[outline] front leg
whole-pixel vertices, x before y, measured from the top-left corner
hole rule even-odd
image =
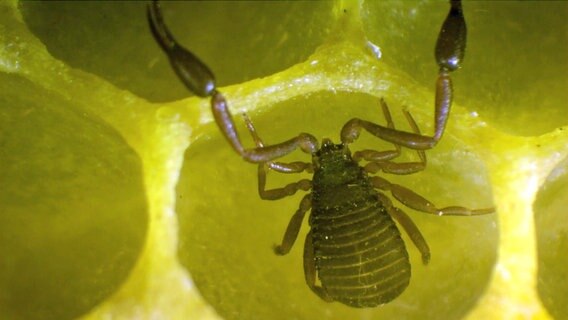
[[[272,161],[268,163],[269,168],[275,171],[282,173],[300,173],[304,171],[309,173],[313,172],[313,167],[311,163],[307,163],[298,161],[289,163],[275,162]],[[255,143],[257,148],[263,148],[264,144],[262,140],[259,136],[254,125],[246,113],[243,113],[242,115],[246,125]],[[262,167],[262,163],[258,165]]]
[[[379,151],[373,150],[365,150],[357,151],[353,153],[353,159],[358,162],[361,160],[372,161],[386,161],[394,159],[401,155],[401,148],[398,144],[393,144],[394,150]],[[394,123],[391,116],[388,106],[384,99],[380,98],[380,103],[383,113],[384,119],[386,120],[388,128],[395,129]]]
[[[299,190],[309,191],[312,187],[312,182],[307,179],[302,179],[297,182],[291,183],[281,188],[278,188],[266,190],[266,175],[268,164],[264,163],[258,165],[258,192],[260,197],[265,200],[277,200],[295,194]]]
[[[303,179],[295,183],[289,184],[282,188],[266,190],[266,175],[269,168],[282,173],[299,173],[303,171],[312,171],[312,167],[310,163],[298,162],[287,163],[275,162],[266,162],[258,164],[258,191],[261,198],[265,200],[275,200],[292,195],[301,189],[306,191],[311,189],[312,185],[310,180]],[[255,142],[256,146],[260,148],[263,147],[263,143],[260,137],[259,137],[253,124],[246,114],[242,115],[249,131]]]
[[[419,162],[415,162],[397,163],[389,160],[373,161],[367,164],[364,168],[366,172],[371,173],[375,173],[379,171],[382,171],[386,173],[398,174],[400,175],[416,173],[425,169],[427,163],[426,158],[425,152],[422,150],[416,150],[420,160]],[[412,129],[414,133],[419,135],[421,134],[418,126],[408,111],[404,110],[404,114]]]

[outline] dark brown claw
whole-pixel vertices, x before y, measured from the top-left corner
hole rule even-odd
[[[466,46],[467,30],[465,21],[462,10],[461,1],[457,0],[450,0],[451,8],[441,28],[436,46],[435,53],[436,60],[441,70],[453,71],[459,68],[464,57]]]
[[[188,50],[180,46],[164,23],[159,4],[156,0],[147,6],[147,16],[151,31],[155,39],[168,57],[173,69],[181,80],[190,91],[201,97],[211,96],[216,91],[215,77],[209,68]]]

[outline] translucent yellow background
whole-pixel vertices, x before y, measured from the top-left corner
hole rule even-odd
[[[568,317],[568,220],[565,213],[568,202],[568,61],[567,3],[559,2],[464,2],[469,31],[468,48],[463,68],[454,74],[456,101],[443,142],[428,154],[429,168],[421,174],[387,179],[410,187],[441,206],[460,204],[475,208],[495,206],[498,214],[481,217],[435,217],[405,209],[420,228],[432,248],[432,264],[422,267],[416,249],[408,247],[414,267],[410,286],[400,298],[381,308],[358,310],[320,301],[304,284],[301,257],[304,226],[294,250],[285,257],[274,256],[270,246],[279,241],[301,195],[275,202],[261,201],[256,193],[256,167],[239,159],[222,138],[212,120],[207,100],[188,97],[148,31],[144,2],[31,2],[1,1],[0,6],[0,319],[352,319],[397,318],[460,319],[562,319]],[[448,7],[447,2],[339,1],[335,2],[255,2],[163,3],[164,15],[178,39],[200,55],[214,70],[235,114],[247,110],[266,142],[279,142],[303,131],[337,140],[342,123],[355,116],[381,122],[377,99],[384,96],[399,128],[407,128],[400,111],[404,106],[413,114],[424,132],[432,132],[433,89],[436,71],[432,48]],[[390,147],[365,135],[352,149]],[[302,177],[270,174],[269,185],[278,186]],[[299,152],[288,158],[309,160]],[[402,159],[413,159],[417,156],[408,151]],[[238,130],[245,128],[237,115]]]

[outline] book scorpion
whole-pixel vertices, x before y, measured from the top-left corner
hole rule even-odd
[[[155,39],[167,55],[174,70],[187,88],[200,97],[209,97],[214,118],[220,130],[231,146],[244,160],[258,164],[258,191],[261,199],[276,200],[295,194],[299,190],[312,191],[303,197],[297,210],[290,220],[282,241],[275,249],[276,255],[288,254],[296,239],[305,214],[311,209],[309,224],[311,228],[305,239],[304,254],[304,271],[306,283],[312,291],[325,301],[335,301],[357,308],[373,307],[390,302],[401,294],[410,283],[411,269],[408,253],[395,221],[404,229],[420,253],[424,264],[430,261],[430,249],[418,228],[402,210],[394,206],[385,193],[389,193],[397,200],[411,209],[440,216],[445,215],[471,216],[492,213],[495,209],[470,209],[459,206],[438,208],[431,202],[409,189],[372,174],[382,172],[391,174],[406,175],[424,170],[426,166],[425,150],[433,148],[442,137],[451,108],[453,91],[450,73],[459,68],[464,56],[466,43],[466,26],[460,1],[451,0],[449,12],[439,33],[434,55],[439,67],[435,96],[435,131],[433,136],[423,135],[409,112],[403,112],[413,132],[400,131],[396,129],[385,101],[381,98],[380,103],[386,127],[356,117],[345,123],[340,133],[341,142],[337,145],[328,139],[323,139],[320,147],[317,139],[312,134],[302,133],[280,144],[265,145],[258,135],[250,119],[244,114],[245,123],[256,144],[255,148],[246,148],[242,145],[226,100],[216,87],[214,75],[206,65],[176,41],[165,25],[157,0],[148,6],[148,20]],[[357,140],[362,130],[393,144],[393,150],[363,150],[351,153],[348,145]],[[270,170],[282,173],[313,173],[312,180],[303,179],[280,188],[266,190],[266,175]],[[311,155],[311,163],[295,162],[287,163],[275,161],[297,149]],[[416,151],[420,161],[400,163],[392,161],[400,155],[402,146]]]

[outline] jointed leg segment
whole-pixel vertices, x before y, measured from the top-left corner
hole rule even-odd
[[[270,169],[282,173],[299,173],[304,171],[309,172],[313,172],[313,167],[311,163],[301,162],[294,162],[288,163],[276,162],[272,161],[267,163]],[[243,112],[243,118],[248,129],[255,143],[258,148],[263,148],[264,144],[261,138],[259,137],[253,124],[249,117]]]
[[[393,143],[395,150],[378,151],[374,150],[365,150],[357,151],[353,153],[353,159],[356,161],[364,160],[369,161],[386,161],[394,159],[401,155],[401,148],[399,144]],[[383,98],[381,98],[380,103],[384,118],[386,120],[388,128],[395,130],[395,126],[390,113],[388,106]]]
[[[278,144],[253,148],[249,149],[245,149],[241,142],[233,120],[225,99],[219,92],[215,92],[211,99],[211,105],[214,117],[225,138],[229,141],[234,150],[238,153],[247,161],[255,163],[261,163],[270,161],[284,156],[292,152],[297,149],[299,149],[306,153],[312,154],[316,152],[319,147],[317,139],[313,135],[306,133],[300,133],[298,136]]]
[[[258,164],[258,192],[262,199],[269,200],[275,200],[292,195],[299,190],[309,191],[312,185],[310,180],[304,179],[294,183],[289,184],[282,188],[267,190],[265,189],[266,183],[266,174],[269,167],[279,172],[288,173],[296,173],[304,171],[312,171],[312,164],[300,162],[285,163],[275,162],[277,163],[268,162]],[[246,125],[253,138],[257,147],[263,147],[263,143],[257,133],[252,121],[244,114],[243,115]]]
[[[390,161],[392,159],[386,159],[374,160],[365,165],[365,171],[369,173],[375,173],[379,171],[401,175],[415,173],[424,170],[426,166],[426,156],[424,150],[416,150],[420,160],[419,162],[414,162],[398,163]],[[420,131],[416,123],[408,111],[404,110],[404,114],[414,133],[420,135]],[[388,107],[382,99],[381,102],[389,128],[395,129],[388,111]],[[400,152],[400,146],[397,145],[397,151]],[[365,158],[365,160],[373,160],[370,159]]]
[[[276,200],[295,194],[299,190],[309,191],[311,189],[312,185],[311,181],[307,179],[303,179],[297,182],[289,184],[284,187],[280,188],[266,190],[266,173],[268,164],[258,164],[258,191],[261,198],[265,200]]]
[[[476,209],[471,209],[459,206],[451,206],[443,208],[438,208],[431,202],[409,189],[400,185],[391,183],[385,179],[376,176],[370,178],[374,186],[375,187],[382,190],[389,191],[395,198],[406,206],[415,210],[431,214],[439,215],[440,216],[445,215],[466,216],[488,214],[494,212],[494,208]]]

